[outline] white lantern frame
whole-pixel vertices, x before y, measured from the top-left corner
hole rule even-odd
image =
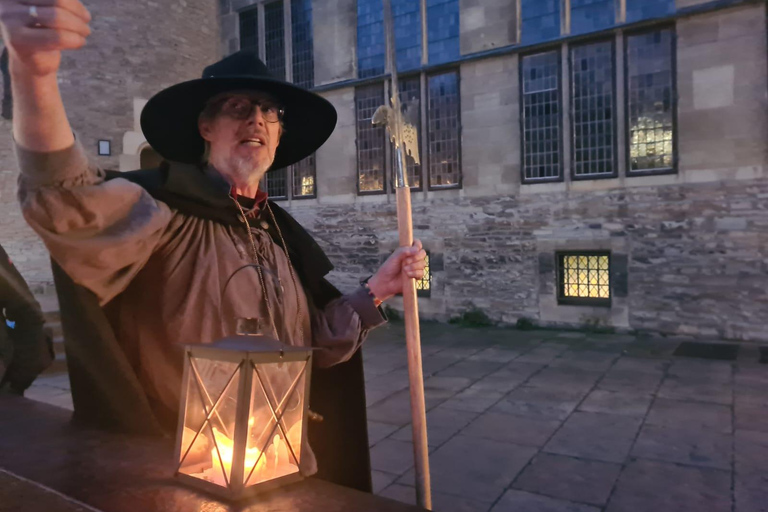
[[[186,345],[177,435],[175,444],[176,478],[189,485],[228,499],[239,499],[301,480],[305,477],[300,463],[305,451],[300,447],[306,444],[313,348],[286,346],[272,339],[259,336],[237,335],[209,345]],[[253,386],[260,390],[269,407],[274,425],[271,432],[267,437],[267,443],[278,429],[282,432],[290,454],[298,468],[297,472],[254,484],[247,485],[258,463],[258,459],[248,474],[245,467],[249,417],[251,411]],[[226,486],[222,486],[184,473],[181,469],[196,440],[208,428],[221,465]],[[235,381],[238,381],[237,398],[233,437],[233,448],[230,476],[227,476],[211,421],[222,399]],[[273,404],[264,384],[264,379],[259,370],[261,364],[304,363],[281,402]],[[211,397],[208,393],[194,360],[206,360],[238,365],[218,397]],[[183,454],[183,438],[188,412],[189,387],[193,385],[197,386],[205,415],[203,422]],[[303,387],[301,418],[301,438],[299,447],[292,447],[283,419],[287,406],[286,402]],[[259,458],[263,457],[266,450],[262,448]],[[304,377],[303,386],[298,385]],[[275,401],[282,400],[275,395]]]

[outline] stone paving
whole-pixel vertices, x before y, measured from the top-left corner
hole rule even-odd
[[[768,365],[759,364],[756,345],[743,345],[735,363],[671,356],[678,343],[671,340],[568,332],[462,328],[445,324],[422,323],[423,358],[434,510],[446,512],[768,512]],[[375,493],[398,500],[415,503],[407,366],[402,324],[393,323],[374,332],[364,350],[371,453]],[[71,409],[67,375],[40,377],[26,396]]]
[[[572,332],[472,329],[424,322],[422,329],[424,371],[434,510],[448,512],[704,512],[768,512],[768,365],[758,364],[757,346],[743,345],[737,362],[672,357],[676,340]],[[407,369],[402,324],[393,324],[374,332],[364,351],[370,439],[375,493],[406,502],[415,502]]]

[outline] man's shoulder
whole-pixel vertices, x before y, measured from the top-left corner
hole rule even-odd
[[[167,165],[162,165],[155,168],[130,171],[125,172],[113,171],[106,171],[105,179],[110,180],[120,178],[125,179],[140,186],[149,191],[157,190],[163,186],[167,178]]]

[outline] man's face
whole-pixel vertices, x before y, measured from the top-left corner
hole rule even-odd
[[[220,95],[210,100],[207,107],[215,113],[212,117],[203,116],[199,122],[199,129],[202,137],[210,144],[209,161],[221,174],[234,180],[234,184],[255,183],[260,180],[273,163],[281,132],[282,109],[270,95],[254,92],[237,92]]]

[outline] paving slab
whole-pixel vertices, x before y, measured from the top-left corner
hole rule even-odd
[[[670,367],[670,362],[666,360],[650,359],[645,358],[629,357],[625,356],[620,358],[613,366],[610,371],[621,373],[628,372],[651,373],[663,373]]]
[[[400,391],[381,401],[367,408],[367,412],[368,420],[395,425],[402,427],[411,421],[410,400],[410,395],[408,390]]]
[[[768,473],[764,472],[762,473],[754,473],[746,475],[741,475],[737,474],[735,477],[735,512],[768,512]]]
[[[462,377],[431,376],[424,379],[425,388],[440,389],[458,392],[472,385],[476,381],[470,378]]]
[[[444,370],[453,365],[457,364],[462,359],[454,357],[447,357],[442,355],[442,351],[431,356],[422,358],[422,369],[425,377],[436,374]]]
[[[544,447],[544,452],[567,455],[601,461],[623,463],[629,453],[642,421],[641,418],[593,413],[575,412],[568,419],[563,426]]]
[[[708,382],[718,382],[725,383],[733,381],[733,363],[725,361],[715,361],[691,358],[674,358],[668,370],[668,375],[680,377],[684,377],[691,380],[696,379]]]
[[[639,459],[630,462],[621,474],[613,494],[609,501],[605,512],[731,512],[731,476],[729,472],[706,468],[687,467],[666,463]]]
[[[563,352],[567,350],[567,346],[559,344],[552,344],[544,343],[523,354],[514,361],[518,362],[535,363],[541,363],[548,364],[559,356]]]
[[[735,450],[735,467],[737,475],[742,475],[746,476],[752,473],[768,474],[768,433],[764,432],[743,430],[736,430],[734,438]]]
[[[596,507],[553,498],[523,491],[515,490],[509,490],[504,495],[491,510],[491,512],[599,512],[600,508]]]
[[[411,468],[414,464],[412,443],[399,441],[391,439],[384,439],[378,443],[370,450],[371,464],[372,469],[396,475],[401,475]]]
[[[513,484],[512,488],[576,502],[585,503],[601,506],[606,503],[622,468],[620,464],[583,460],[558,455],[540,454],[529,464]]]
[[[604,372],[608,370],[619,356],[618,354],[590,350],[584,351],[577,351],[569,350],[564,352],[556,359],[551,362],[551,367],[562,367],[575,368],[587,371]]]
[[[436,447],[444,443],[469,424],[478,416],[478,413],[453,409],[443,406],[439,406],[427,412],[428,443],[430,447]],[[409,424],[396,431],[390,438],[410,442],[412,439],[412,426]]]
[[[456,496],[433,491],[432,492],[432,500],[433,510],[440,512],[487,512],[491,506],[491,502],[485,502]],[[378,494],[403,503],[412,504],[416,504],[416,491],[414,486],[397,483],[389,486]]]
[[[543,368],[543,365],[532,363],[510,363],[499,370],[486,376],[472,384],[472,387],[479,390],[485,390],[494,391],[502,393],[508,393],[523,383],[532,375]]]
[[[385,399],[390,397],[400,390],[383,389],[379,388],[374,388],[366,386],[365,395],[366,393],[366,402],[367,406],[371,406],[377,404]]]
[[[377,470],[373,469],[371,472],[372,478],[372,489],[374,494],[379,494],[390,485],[397,479],[399,475],[392,474]]]
[[[500,362],[472,360],[466,359],[435,374],[440,377],[453,377],[468,378],[474,380],[478,380],[502,368],[505,363]]]
[[[687,378],[669,374],[662,384],[656,396],[664,398],[678,400],[685,400],[715,403],[725,405],[731,405],[733,402],[733,389],[730,382],[712,382],[703,380]]]
[[[399,430],[400,426],[368,420],[368,430],[369,446],[373,446],[382,440],[388,437]]]
[[[690,402],[657,398],[652,405],[646,420],[647,424],[675,428],[692,429],[704,428],[726,433],[732,433],[732,415],[731,408],[723,405],[706,403]]]
[[[407,368],[401,368],[396,370],[391,370],[387,373],[377,375],[366,382],[366,388],[383,389],[394,391],[398,391],[408,387],[408,372]]]
[[[433,453],[430,458],[432,485],[435,491],[472,499],[495,500],[499,498],[536,452],[536,448],[520,446],[507,443],[458,435]],[[408,471],[397,483],[413,482],[413,471]]]
[[[730,471],[733,457],[733,439],[731,435],[705,429],[684,429],[644,425],[631,452],[631,456],[697,466],[715,468]]]
[[[619,370],[613,368],[597,383],[597,388],[603,390],[616,392],[643,393],[651,394],[656,392],[665,376],[662,372],[648,372],[633,370]]]
[[[584,412],[589,412],[620,415],[625,416],[644,417],[650,407],[653,397],[648,394],[626,393],[606,391],[607,390],[596,389],[590,393],[580,405],[578,410]]]
[[[518,444],[520,445],[542,447],[560,426],[562,422],[558,420],[549,420],[503,414],[491,412],[486,412],[478,417],[462,431],[462,435]]]
[[[504,397],[504,393],[471,387],[444,401],[442,405],[449,408],[478,413],[486,411]]]
[[[603,372],[587,371],[579,368],[567,367],[555,367],[552,364],[534,375],[526,382],[526,386],[538,387],[555,389],[578,390],[585,392],[589,391],[603,375]]]
[[[737,400],[734,405],[735,423],[735,428],[745,430],[768,432],[768,405],[754,405],[754,402],[742,401]]]
[[[574,410],[585,395],[587,391],[560,389],[553,389],[523,386],[516,389],[507,395],[490,409],[491,412],[503,413],[543,419],[550,419],[563,420]]]
[[[476,353],[467,358],[472,361],[484,361],[498,363],[507,363],[522,355],[523,350],[510,348],[502,346],[492,346]]]

